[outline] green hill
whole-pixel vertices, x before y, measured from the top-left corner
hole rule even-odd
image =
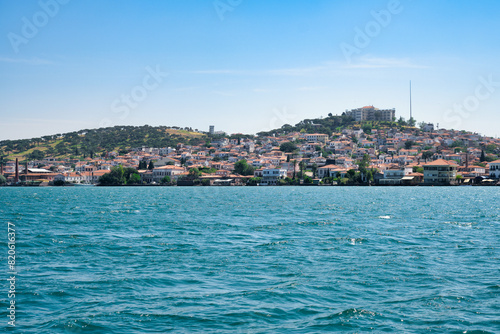
[[[0,141],[0,154],[8,159],[17,158],[41,159],[47,156],[60,157],[71,157],[81,158],[98,156],[108,151],[125,151],[132,148],[145,146],[150,147],[170,147],[175,146],[179,143],[193,145],[205,142],[207,136],[199,132],[195,132],[190,128],[186,128],[159,126],[146,126],[117,126],[106,128],[80,130],[80,131],[28,139]]]
[[[402,118],[394,122],[382,121],[371,121],[357,122],[350,116],[344,114],[340,115],[335,115],[329,114],[328,117],[312,119],[305,119],[293,126],[289,124],[285,124],[280,128],[264,132],[258,132],[259,136],[283,135],[292,132],[321,133],[330,135],[335,132],[341,132],[344,128],[357,129],[362,128],[366,133],[370,133],[371,129],[382,129],[395,128],[402,130],[409,127],[413,128],[415,124],[415,121],[406,121]]]

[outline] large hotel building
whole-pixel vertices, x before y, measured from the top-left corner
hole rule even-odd
[[[393,121],[395,118],[395,109],[379,109],[372,106],[366,106],[361,108],[350,110],[346,110],[345,114],[353,117],[355,121]]]

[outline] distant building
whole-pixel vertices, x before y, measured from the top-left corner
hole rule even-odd
[[[210,125],[209,128],[209,134],[214,135],[215,133],[215,129],[214,125]]]
[[[425,132],[433,132],[434,130],[434,125],[431,123],[427,123],[429,124],[424,125],[422,130]]]
[[[372,106],[366,106],[361,108],[349,110],[346,110],[345,114],[353,117],[355,121],[393,121],[395,117],[395,109],[379,109]]]
[[[315,133],[313,134],[306,134],[305,137],[306,139],[309,143],[314,142],[321,142],[325,143],[328,139],[328,135],[324,134]]]
[[[181,164],[179,160],[169,157],[161,157],[163,158],[154,161],[154,166],[156,167],[160,167],[170,165],[177,166],[181,166]]]

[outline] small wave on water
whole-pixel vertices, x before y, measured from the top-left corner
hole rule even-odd
[[[320,317],[316,319],[319,320],[326,320],[343,319],[347,319],[359,317],[366,317],[364,316],[372,317],[377,315],[376,313],[368,310],[362,309],[351,308],[333,314],[325,317]]]
[[[470,222],[455,222],[445,221],[444,224],[454,225],[455,226],[467,228],[471,228],[473,226],[477,224]]]

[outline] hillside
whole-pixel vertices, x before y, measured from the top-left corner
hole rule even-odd
[[[330,135],[336,132],[340,132],[344,129],[363,129],[365,133],[369,133],[373,129],[394,129],[403,130],[406,128],[414,128],[415,124],[414,120],[410,121],[406,121],[402,118],[394,122],[382,121],[373,121],[357,122],[350,116],[344,115],[335,115],[329,114],[328,117],[312,119],[305,119],[294,125],[286,124],[280,128],[258,133],[259,136],[269,136],[273,135],[277,136],[284,135],[291,132],[320,133]]]
[[[112,151],[125,151],[132,148],[144,146],[153,147],[164,147],[175,146],[179,143],[194,145],[202,143],[206,140],[206,135],[193,131],[189,128],[184,128],[160,126],[146,126],[119,126],[95,129],[85,129],[79,131],[28,139],[0,141],[0,154],[7,159],[19,158],[40,159],[47,156],[60,157],[71,157],[81,158],[97,156]]]
[[[202,145],[207,141],[220,137],[222,135],[210,135],[194,131],[190,128],[186,128],[143,125],[145,126],[118,126],[106,128],[90,129],[29,139],[0,141],[0,155],[5,161],[17,158],[32,160],[41,160],[46,157],[83,159],[81,158],[102,156],[109,152],[114,151],[124,154],[137,147],[175,147],[180,143],[193,146]],[[265,132],[260,132],[256,135],[265,141],[265,137],[283,138],[292,133],[323,133],[336,138],[345,129],[357,130],[362,129],[365,135],[369,136],[373,133],[379,134],[387,131],[411,133],[413,137],[417,138],[425,124],[423,121],[417,127],[414,120],[406,121],[401,117],[396,121],[370,121],[356,122],[349,115],[330,115],[314,119],[305,119],[294,125],[286,124],[279,128]],[[473,147],[478,147],[484,144],[483,148],[486,154],[498,154],[498,146],[489,142],[487,138],[479,135],[474,135],[475,140],[469,140],[463,136],[467,134],[472,136],[471,132],[449,130],[449,134],[442,137],[447,141],[453,138],[447,145],[458,151],[466,151],[466,146]],[[226,137],[230,139],[253,138],[253,135],[234,134]],[[420,149],[429,150],[431,146],[430,144],[421,145]],[[433,139],[440,135],[430,133],[428,138]],[[416,145],[414,141],[408,140],[407,146]]]

